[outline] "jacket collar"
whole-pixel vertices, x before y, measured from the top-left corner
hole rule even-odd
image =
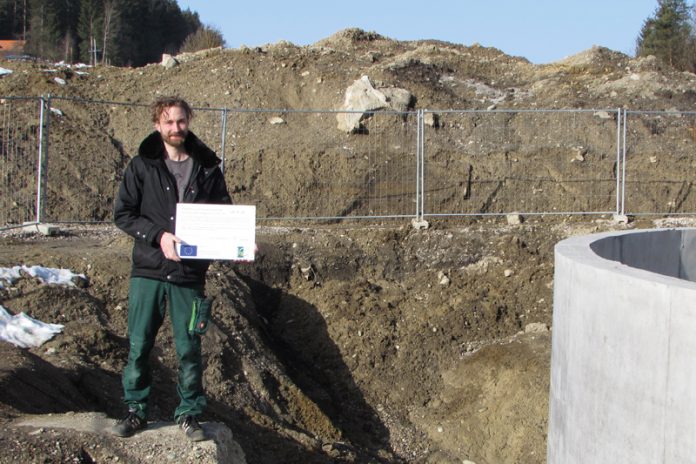
[[[211,168],[219,164],[221,161],[214,152],[201,141],[194,133],[190,131],[184,143],[187,153],[197,162],[205,168]],[[158,131],[154,131],[144,139],[139,147],[138,154],[144,158],[152,160],[164,159],[165,149],[161,135]]]

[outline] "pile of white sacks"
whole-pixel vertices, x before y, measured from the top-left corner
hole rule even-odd
[[[49,340],[56,334],[62,331],[63,325],[42,322],[27,315],[23,312],[13,315],[0,304],[0,340],[6,341],[22,348],[37,347]],[[15,266],[11,268],[0,268],[0,288],[11,285],[22,276],[22,271],[46,284],[74,286],[74,278],[78,276],[84,278],[84,275],[78,275],[67,269],[57,269],[38,266]]]

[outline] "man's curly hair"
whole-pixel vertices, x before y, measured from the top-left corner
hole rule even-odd
[[[188,120],[192,119],[194,115],[193,111],[189,104],[183,99],[177,96],[164,96],[157,99],[151,106],[151,113],[152,121],[155,123],[159,122],[162,113],[173,107],[179,107],[185,111]]]

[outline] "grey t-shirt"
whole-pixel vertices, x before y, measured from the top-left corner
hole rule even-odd
[[[179,203],[183,201],[185,189],[188,184],[191,174],[193,165],[193,161],[191,157],[189,157],[183,161],[175,161],[168,158],[164,160],[168,169],[176,179]]]

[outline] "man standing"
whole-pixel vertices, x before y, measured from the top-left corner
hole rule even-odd
[[[193,112],[187,102],[177,97],[163,97],[152,104],[152,119],[156,130],[142,141],[138,153],[127,166],[115,205],[114,220],[119,228],[134,238],[131,276],[128,300],[128,334],[130,345],[128,361],[123,373],[124,401],[128,407],[128,415],[114,426],[113,433],[126,438],[146,427],[151,379],[149,356],[158,331],[164,320],[166,306],[170,314],[179,365],[177,392],[181,400],[173,416],[188,438],[195,441],[205,440],[205,436],[197,419],[207,404],[202,385],[202,363],[200,335],[189,331],[193,308],[204,301],[205,276],[210,262],[203,260],[180,260],[175,245],[181,241],[174,234],[176,207],[177,202],[226,204],[231,202],[220,165],[221,160],[188,128]]]

